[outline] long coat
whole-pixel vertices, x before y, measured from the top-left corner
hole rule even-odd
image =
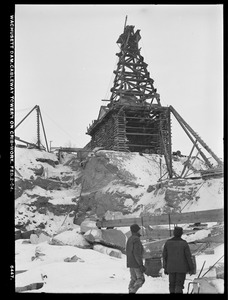
[[[192,262],[190,249],[188,243],[180,237],[174,237],[166,241],[166,242],[163,249],[163,266],[167,273],[187,273],[193,270],[194,268],[193,262]]]
[[[143,248],[142,244],[140,240],[140,236],[136,233],[133,233],[128,239],[126,246],[127,265],[127,267],[132,268],[140,268],[142,265],[143,267]]]

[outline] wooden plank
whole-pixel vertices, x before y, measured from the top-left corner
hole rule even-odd
[[[127,142],[127,146],[141,147],[143,147],[150,148],[154,146],[152,145],[147,145],[133,144],[128,144]],[[151,141],[151,144],[157,144],[157,142]]]
[[[15,140],[17,140],[28,145],[30,145],[36,147],[38,146],[36,144],[25,141],[16,136],[15,135]]]
[[[148,136],[159,136],[159,134],[155,134],[145,133],[131,133],[133,132],[129,133],[131,132],[126,132],[126,135],[135,135]]]
[[[171,230],[163,228],[156,229],[158,228],[148,230],[148,229],[143,230],[142,237],[142,239],[150,240],[161,239],[168,238],[172,236],[173,236],[173,226]],[[188,228],[187,228],[188,229],[184,229],[184,234],[196,233],[194,232],[196,231]]]
[[[181,213],[165,214],[157,216],[148,216],[137,218],[128,218],[122,219],[108,220],[98,221],[97,224],[98,227],[121,227],[130,226],[135,223],[140,226],[143,224],[144,226],[151,225],[164,225],[169,224],[169,219],[171,224],[184,224],[189,223],[212,222],[224,222],[224,209],[215,209],[211,210],[200,211],[185,213]]]
[[[128,126],[127,124],[126,129],[131,129],[129,128],[134,129],[139,129],[150,130],[154,130],[154,127],[143,127],[137,126],[137,123],[136,126]],[[157,133],[155,134],[153,135],[160,135]]]

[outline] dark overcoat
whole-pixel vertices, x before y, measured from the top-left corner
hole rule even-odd
[[[132,236],[129,237],[127,241],[126,248],[127,263],[127,267],[132,268],[139,268],[143,266],[143,248],[142,244],[140,240],[140,235],[139,235],[136,233],[132,233]]]
[[[194,268],[193,262],[192,262],[190,249],[188,243],[180,237],[174,237],[166,241],[166,242],[163,249],[163,266],[167,273],[186,273],[191,272]]]

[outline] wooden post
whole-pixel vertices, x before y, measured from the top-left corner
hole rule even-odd
[[[190,132],[197,140],[207,151],[207,152],[211,154],[212,157],[216,160],[219,165],[222,165],[222,162],[215,154],[207,145],[198,135],[183,119],[171,105],[170,108],[172,112],[185,131],[186,131]],[[196,146],[200,153],[203,158],[209,167],[213,167],[211,164],[199,148]],[[189,139],[193,140],[192,137]],[[189,137],[189,133],[188,134]]]
[[[184,167],[180,176],[181,177],[182,177],[184,173],[186,168],[187,168],[187,165],[190,160],[192,154],[197,142],[197,140],[195,140],[195,141],[189,155],[187,161],[185,163]]]
[[[170,110],[169,107],[167,112],[168,116],[167,118],[168,126],[168,155],[169,159],[170,171],[170,178],[174,177],[173,176],[172,159],[172,148],[171,131],[171,121],[170,114]]]
[[[16,129],[27,117],[31,114],[33,110],[37,109],[37,105],[35,105],[31,111],[17,124],[15,128]]]
[[[125,29],[127,21],[127,16],[128,18],[127,14],[125,18],[124,29]]]
[[[159,160],[160,172],[160,178],[162,178],[162,160],[160,156]]]
[[[47,149],[48,153],[49,151],[48,144],[46,136],[46,134],[43,122],[41,112],[39,108],[39,111],[41,122],[44,135]]]
[[[37,115],[37,146],[39,150],[40,148],[41,143],[40,140],[40,129],[39,114],[39,106],[36,107]]]

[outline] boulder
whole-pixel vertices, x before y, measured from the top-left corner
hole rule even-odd
[[[96,221],[92,220],[89,218],[85,219],[80,225],[82,234],[83,233],[86,233],[88,230],[93,229],[98,229],[96,225]]]
[[[40,165],[35,168],[28,168],[32,170],[33,170],[35,175],[40,176],[42,176],[44,171],[44,167],[41,165]]]
[[[38,235],[35,234],[31,234],[30,239],[31,244],[38,244],[38,238],[39,240]]]
[[[19,287],[15,287],[15,292],[18,293],[26,291],[41,289],[43,287],[44,283],[45,282],[39,282],[35,283],[31,283],[31,284]]]
[[[43,253],[45,252],[46,244],[47,246],[46,242],[44,242],[38,246],[36,246],[35,251],[35,255],[31,257],[31,259],[32,261],[38,259],[43,260],[43,257],[47,254]]]
[[[76,256],[78,255],[73,255],[75,256],[65,258],[64,261],[67,262],[75,262],[80,261],[78,262],[83,262],[85,261],[80,258]]]
[[[20,239],[22,239],[21,232],[21,231],[15,228],[15,240]]]
[[[90,248],[90,244],[88,242],[82,234],[78,233],[77,229],[73,229],[75,230],[71,230],[65,231],[55,236],[50,242],[50,244],[60,245],[64,245],[75,246],[81,248]]]
[[[42,243],[47,241],[48,242],[49,242],[51,238],[47,235],[43,233],[39,234],[41,235],[33,234],[31,234],[30,238],[30,242],[33,244],[37,244]]]
[[[60,163],[58,161],[56,157],[56,160],[54,160],[47,158],[36,158],[36,161],[49,164],[50,165],[53,167],[54,167],[58,164]]]
[[[203,277],[205,278],[195,278],[193,282],[194,282],[193,287],[193,294],[218,294],[218,291],[215,285],[216,284],[213,284],[211,279],[207,278]]]
[[[28,231],[22,232],[21,234],[21,238],[24,239],[30,239],[30,236],[36,232],[34,230],[30,230]]]
[[[31,180],[23,179],[18,179],[15,183],[15,200],[21,196],[26,189],[30,190],[34,188],[34,184]]]
[[[84,235],[85,238],[88,242],[93,243],[100,243],[105,245],[108,246],[114,247],[120,249],[125,249],[126,242],[126,238],[125,234],[121,231],[114,229],[108,229],[104,230],[96,228],[95,228],[87,231]]]
[[[107,244],[108,245],[116,246],[122,248],[120,249],[124,249],[126,245],[126,238],[125,234],[121,231],[116,229],[108,229],[104,230],[100,230],[102,231],[102,238],[103,242]]]
[[[101,242],[102,240],[102,231],[100,229],[96,228],[92,229],[89,229],[84,235],[85,239],[89,242],[92,243],[97,242]]]
[[[118,258],[121,258],[122,256],[122,254],[120,250],[112,248],[107,247],[102,245],[97,244],[93,246],[93,248],[94,250],[104,254]]]

